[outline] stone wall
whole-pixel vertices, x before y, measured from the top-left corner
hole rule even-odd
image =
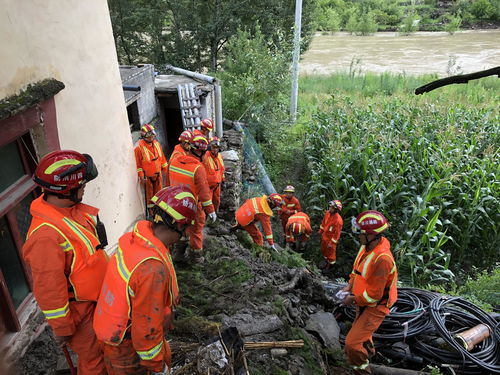
[[[218,215],[223,219],[233,221],[235,211],[240,207],[240,197],[242,189],[242,175],[243,153],[243,133],[233,129],[224,131],[224,135],[221,143],[222,150],[221,154],[224,160],[225,168],[225,180],[222,191],[220,209]]]

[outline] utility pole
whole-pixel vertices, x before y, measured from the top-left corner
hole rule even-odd
[[[296,121],[297,113],[298,81],[300,49],[301,22],[302,6],[302,0],[296,0],[295,17],[294,40],[293,62],[292,65],[292,90],[291,95],[290,116],[292,121],[295,122]]]

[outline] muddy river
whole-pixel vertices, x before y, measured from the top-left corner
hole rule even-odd
[[[309,50],[302,56],[300,67],[300,74],[327,74],[339,71],[347,72],[351,69],[364,72],[372,72],[379,73],[386,72],[414,74],[436,73],[440,76],[445,76],[449,74],[468,73],[485,69],[500,65],[500,30],[476,30],[458,32],[453,35],[443,32],[418,32],[408,36],[402,36],[397,33],[377,33],[372,36],[354,36],[347,33],[336,33],[332,35],[315,35]]]

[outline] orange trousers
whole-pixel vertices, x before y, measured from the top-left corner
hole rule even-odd
[[[147,178],[146,181],[145,185],[146,193],[147,206],[148,208],[152,208],[154,206],[150,200],[163,186],[163,177],[161,172],[160,172],[158,177],[154,180],[151,178]]]
[[[250,224],[241,228],[243,229],[249,233],[255,243],[260,246],[263,246],[264,243],[262,234],[254,222]]]
[[[331,238],[327,240],[326,240],[322,238],[321,243],[321,250],[322,254],[326,259],[328,263],[333,264],[336,262],[336,250],[337,244],[332,243]],[[329,242],[333,244],[329,249],[328,246]]]
[[[216,213],[217,213],[220,206],[220,204],[221,198],[220,200],[221,190],[221,185],[220,183],[210,188],[211,189],[212,197],[212,202]]]
[[[202,233],[205,222],[206,215],[200,203],[198,203],[196,215],[195,219],[195,223],[186,230],[186,234],[189,236],[189,240],[190,246],[193,251],[201,251],[203,248],[203,235]]]
[[[280,217],[283,230],[283,231],[286,235],[286,225],[288,221],[288,219],[294,214],[287,215],[289,214],[281,214]]]
[[[369,358],[375,354],[375,349],[372,340],[372,335],[379,327],[386,316],[386,312],[382,311],[380,307],[357,307],[357,314],[352,326],[346,337],[344,349],[349,363],[352,367],[355,373],[360,375],[371,374],[371,370],[369,366]]]
[[[75,321],[76,330],[69,340],[68,345],[78,356],[78,362],[77,371],[78,375],[106,375],[106,371],[102,351],[98,343],[93,327],[93,318],[95,307],[95,302],[71,302],[71,309],[72,315]]]
[[[147,375],[151,373],[147,368],[141,365],[141,361],[133,346],[133,343],[128,333],[118,347],[116,346],[109,345],[103,342],[99,342],[104,352],[104,362],[109,375]],[[171,367],[171,354],[168,342],[164,341],[163,359],[168,366]],[[159,360],[154,362],[159,363]]]

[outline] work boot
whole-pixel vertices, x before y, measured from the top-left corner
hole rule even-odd
[[[190,259],[193,264],[202,264],[205,262],[205,258],[203,256],[203,250],[201,249],[199,250],[191,250],[190,253]]]

